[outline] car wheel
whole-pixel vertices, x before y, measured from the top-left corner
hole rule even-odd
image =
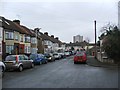
[[[32,63],[31,66],[31,68],[34,68],[34,63]]]
[[[23,70],[23,66],[21,64],[19,67],[19,71],[22,72]]]
[[[46,59],[45,63],[46,65],[48,61]]]
[[[84,64],[87,64],[85,60]]]
[[[4,67],[2,67],[2,77],[4,77],[4,73],[5,71]]]
[[[74,64],[77,64],[77,62],[74,62]]]

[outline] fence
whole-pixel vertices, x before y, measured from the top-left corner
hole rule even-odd
[[[97,58],[100,62],[109,63],[114,63],[114,60],[108,58],[106,54],[103,52],[99,53],[101,52],[97,52]]]

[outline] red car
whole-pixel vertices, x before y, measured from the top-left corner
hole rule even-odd
[[[87,59],[86,53],[84,52],[77,52],[77,53],[74,57],[74,64],[78,63],[78,62],[82,63],[86,63]]]

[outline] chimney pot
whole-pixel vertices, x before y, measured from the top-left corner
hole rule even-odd
[[[43,33],[46,35],[48,35],[48,32]]]
[[[59,40],[59,38],[57,36],[55,39]]]
[[[51,35],[52,38],[54,38],[54,35]]]
[[[20,20],[14,20],[12,21],[20,25]]]

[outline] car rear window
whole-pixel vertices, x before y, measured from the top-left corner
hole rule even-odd
[[[85,54],[82,52],[77,52],[76,56],[83,56]]]
[[[16,60],[16,56],[7,56],[5,60],[6,61],[15,61]]]

